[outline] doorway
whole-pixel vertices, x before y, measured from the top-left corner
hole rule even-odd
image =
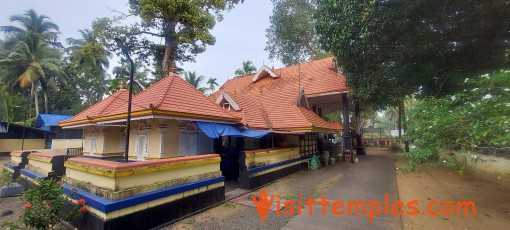
[[[146,155],[147,149],[147,135],[138,135],[138,140],[137,142],[138,146],[136,156],[138,161],[139,160],[144,160],[144,156]]]

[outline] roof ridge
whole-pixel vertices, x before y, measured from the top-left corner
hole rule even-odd
[[[300,108],[307,109],[305,108],[304,107],[295,105],[296,106],[299,113],[302,118],[304,118],[305,121],[306,119],[306,123],[307,121],[310,125],[311,126],[313,127],[314,126],[313,122],[309,121],[307,117],[303,114]]]
[[[262,114],[263,114],[263,117],[264,121],[269,129],[272,129],[273,125],[265,108],[260,101],[261,100],[255,100],[257,103],[260,109]]]
[[[168,83],[164,93],[160,95],[160,97],[154,106],[154,108],[158,108],[160,106],[167,94],[176,76],[172,75],[168,75],[170,76],[166,76],[168,77],[172,76],[172,78],[171,78],[169,83]],[[176,75],[179,77],[181,76]]]
[[[77,114],[71,118],[66,120],[65,121],[73,119],[74,117],[78,117],[78,116],[83,114],[90,110],[97,105],[107,99],[108,99],[114,95],[118,92],[119,92],[121,91],[116,91],[115,93],[104,99],[95,103],[84,110]],[[89,116],[84,117],[87,119],[88,119]],[[64,122],[63,120],[62,122]]]
[[[102,113],[107,109],[105,108],[108,108],[113,101],[119,97],[122,92],[120,89],[119,91],[118,91],[112,95],[113,98],[102,108],[101,109],[98,114],[98,115]],[[131,92],[127,90],[126,89],[127,93],[131,93]]]

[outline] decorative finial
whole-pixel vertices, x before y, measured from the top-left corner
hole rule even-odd
[[[120,88],[122,89],[126,89],[126,84],[127,86],[126,81],[126,79],[122,79],[121,82]]]

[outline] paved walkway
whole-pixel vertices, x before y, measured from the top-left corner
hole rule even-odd
[[[368,202],[371,200],[378,200],[383,206],[386,192],[389,198],[389,205],[393,201],[398,200],[394,159],[389,157],[378,155],[371,155],[370,150],[367,156],[359,156],[359,163],[352,167],[347,167],[343,164],[344,167],[330,167],[326,168],[342,175],[341,179],[337,181],[329,187],[325,194],[327,199],[333,201],[341,200],[347,204],[347,201],[365,201],[368,209]],[[322,205],[313,205],[313,216],[308,216],[308,208],[303,208],[303,215],[297,216],[291,219],[282,229],[388,229],[402,229],[400,217],[391,215],[391,210],[389,215],[374,216],[373,223],[369,223],[368,216],[341,215],[337,216],[332,214],[331,209],[331,204],[327,206],[327,215],[322,215]]]

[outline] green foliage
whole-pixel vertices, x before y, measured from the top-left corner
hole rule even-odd
[[[1,26],[0,31],[4,32],[7,36],[6,41],[1,44],[0,51],[0,73],[2,76],[0,79],[0,85],[13,96],[22,91],[16,84],[19,83],[19,87],[23,88],[30,85],[33,98],[34,96],[35,114],[39,114],[38,92],[40,87],[42,90],[44,98],[45,111],[48,111],[48,106],[47,95],[50,90],[58,91],[57,83],[67,84],[67,77],[62,67],[64,63],[61,59],[61,51],[53,47],[61,47],[61,44],[57,41],[59,32],[57,25],[50,21],[48,17],[43,15],[39,15],[33,10],[28,10],[22,15],[14,15],[9,18],[11,22],[20,26],[11,25],[7,26]]]
[[[204,79],[205,77],[201,75],[199,77],[195,71],[186,71],[184,75],[184,79],[190,84],[194,87],[196,88],[203,93],[208,89],[200,86],[200,84]]]
[[[329,122],[337,122],[341,124],[342,124],[343,119],[342,115],[342,111],[338,110],[337,110],[330,113],[324,115],[323,119]]]
[[[24,88],[31,85],[34,98],[34,100],[37,104],[38,102],[37,94],[40,85],[42,90],[46,93],[50,88],[57,91],[57,82],[59,81],[65,84],[67,82],[66,75],[62,68],[64,62],[60,59],[61,55],[60,51],[54,48],[50,47],[42,40],[38,34],[28,31],[22,39],[17,42],[12,49],[8,51],[9,54],[4,58],[0,60],[0,70],[3,74],[2,78],[3,84],[12,85],[18,82],[20,87]],[[36,113],[38,113],[38,104],[36,105]]]
[[[11,121],[13,121],[14,117],[14,115],[12,103],[12,98],[7,90],[3,90],[3,88],[0,92],[0,120]],[[0,85],[0,89],[2,88]]]
[[[123,15],[111,19],[105,18],[96,20],[93,24],[94,30],[99,31],[99,35],[106,43],[111,44],[114,38],[118,37],[125,41],[127,46],[131,52],[141,60],[147,62],[152,58],[154,62],[161,64],[161,70],[156,69],[156,73],[166,75],[172,66],[174,66],[176,61],[194,61],[196,55],[205,51],[206,46],[215,44],[215,38],[209,31],[214,27],[216,19],[221,21],[222,17],[221,12],[232,8],[235,4],[243,2],[243,0],[211,0],[199,1],[177,0],[129,0],[131,10],[129,16]],[[126,26],[123,24],[128,16],[140,17],[135,21],[141,20],[141,23],[136,23]],[[154,42],[150,37],[156,37],[165,41],[163,45],[158,42]]]
[[[510,37],[508,20],[502,22],[501,18],[510,17],[510,9],[508,1],[502,0],[478,1],[470,1],[469,4],[462,1],[448,1],[434,0],[430,1],[410,0],[373,1],[369,0],[319,0],[318,5],[316,26],[322,47],[336,56],[339,65],[347,77],[348,85],[353,90],[352,95],[373,103],[378,106],[395,105],[397,101],[407,95],[414,94],[422,96],[442,96],[458,92],[459,86],[465,78],[473,78],[482,73],[508,67],[508,50],[510,43],[506,42]],[[383,98],[380,92],[384,92]]]
[[[282,61],[283,64],[289,66],[305,62],[311,58],[316,59],[324,58],[331,55],[324,52],[320,47],[317,34],[314,26],[314,22],[313,14],[316,10],[316,1],[306,0],[273,0],[273,14],[270,18],[270,26],[266,31],[267,40],[265,49],[269,54],[269,58],[273,59],[276,58]]]
[[[235,73],[236,76],[243,76],[247,75],[252,74],[256,71],[256,68],[251,61],[247,60],[249,61],[243,61],[242,64],[242,68],[236,70]]]
[[[23,211],[20,219],[23,224],[29,227],[37,229],[50,229],[54,227],[62,221],[68,221],[74,218],[82,215],[85,211],[85,200],[79,200],[77,205],[75,205],[70,211],[64,211],[64,206],[67,204],[69,197],[63,194],[63,188],[62,181],[58,181],[54,179],[48,179],[46,180],[38,180],[32,189],[28,190],[23,194],[22,199],[25,203],[23,207]]]
[[[75,82],[78,83],[80,92],[85,98],[85,102],[87,105],[91,105],[102,99],[106,91],[106,79],[107,75],[106,70],[109,66],[109,60],[110,54],[96,36],[96,32],[86,29],[84,30],[79,30],[81,37],[80,39],[68,38],[67,43],[71,46],[66,49],[70,55],[70,62],[69,71],[73,73],[75,76],[81,78]]]
[[[480,147],[493,146],[497,147],[510,146],[510,71],[505,70],[483,75],[474,79],[468,79],[462,84],[464,91],[441,98],[427,98],[417,101],[411,109],[409,115],[409,128],[405,138],[413,142],[414,148],[409,155],[413,165],[439,159],[439,153],[441,149],[453,150],[463,146],[468,147]]]
[[[8,19],[12,22],[21,24],[21,27],[11,25],[7,26],[0,26],[0,31],[1,31],[8,35],[12,35],[16,37],[21,39],[26,36],[27,32],[31,32],[37,34],[39,38],[50,44],[59,45],[58,41],[59,27],[54,23],[48,20],[50,18],[44,15],[39,15],[35,10],[31,9],[26,11],[23,15],[13,15]]]
[[[127,60],[121,59],[119,64],[122,64],[119,66],[115,66],[112,71],[113,75],[114,75],[114,79],[110,80],[108,86],[109,84],[108,90],[107,88],[108,93],[112,94],[118,90],[121,86],[122,80],[126,80],[126,84],[129,84],[130,64]],[[148,76],[149,71],[147,70],[141,62],[134,62],[134,67],[135,65],[133,78],[134,80],[133,90],[135,94],[139,93],[156,81],[153,79],[149,79]]]
[[[1,173],[0,171],[0,187],[10,184],[12,181],[13,183],[12,175],[13,174],[11,174],[6,171],[2,171]]]
[[[215,90],[215,86],[218,86],[217,79],[215,78],[209,78],[207,82],[206,82],[209,86],[209,88],[211,91],[212,94]]]

